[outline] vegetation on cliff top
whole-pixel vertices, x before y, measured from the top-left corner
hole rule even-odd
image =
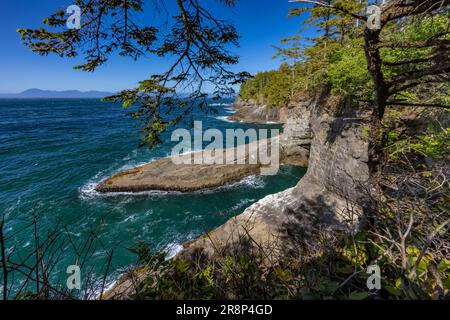
[[[346,96],[359,101],[375,101],[377,93],[372,79],[374,75],[368,68],[368,62],[367,30],[364,23],[351,17],[346,13],[337,14],[331,9],[316,6],[312,9],[291,9],[290,17],[296,17],[310,10],[309,19],[303,21],[305,27],[315,26],[318,30],[318,36],[314,38],[307,38],[300,35],[282,40],[282,47],[276,47],[277,51],[276,57],[280,57],[285,61],[278,70],[262,72],[257,74],[242,85],[239,95],[243,100],[254,99],[260,103],[273,107],[282,107],[296,95],[306,94],[324,86],[331,88],[332,94]],[[382,73],[387,87],[385,105],[425,104],[439,106],[449,106],[449,52],[448,45],[450,41],[448,8],[443,7],[432,14],[418,17],[416,14],[408,15],[397,21],[386,21],[379,35],[377,46],[380,56],[380,60],[377,66]],[[330,5],[340,6],[351,15],[363,11],[365,7],[364,0],[358,6],[351,1],[328,1]]]

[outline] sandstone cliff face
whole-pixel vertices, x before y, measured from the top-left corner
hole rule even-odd
[[[337,109],[327,105],[331,101],[325,101],[323,106],[313,106],[311,121],[311,127],[314,137],[311,144],[310,158],[307,175],[311,183],[317,184],[329,191],[360,205],[364,204],[366,200],[369,175],[368,160],[368,137],[364,135],[364,130],[369,124],[369,112],[362,111],[355,115],[356,106],[344,101]]]
[[[316,97],[308,101],[299,102],[296,106],[283,111],[283,116],[288,118],[283,139],[294,138],[287,144],[296,146],[293,150],[299,150],[299,146],[307,150],[308,136],[311,141],[308,169],[306,174],[295,187],[276,194],[265,197],[248,208],[242,213],[208,234],[185,245],[185,249],[178,256],[187,257],[199,252],[208,256],[223,255],[227,250],[238,251],[248,247],[249,241],[257,243],[258,250],[263,249],[271,260],[283,255],[286,251],[297,250],[299,246],[307,246],[314,242],[319,231],[353,228],[360,217],[366,200],[369,176],[367,139],[362,132],[367,121],[365,113],[355,115],[351,104],[335,101],[331,98]]]
[[[244,100],[237,98],[234,104],[236,112],[230,119],[235,121],[239,121],[249,123],[265,123],[272,122],[283,123],[283,133],[280,137],[281,155],[283,163],[295,165],[307,168],[312,136],[311,127],[311,119],[310,106],[313,102],[313,99],[291,103],[287,106],[282,108],[270,108],[264,105],[260,105],[254,100]]]
[[[288,104],[288,106],[280,109],[280,120],[283,124],[283,133],[280,138],[281,154],[285,163],[296,165],[303,167],[307,167],[308,163],[311,143],[312,139],[311,120],[311,111],[315,100],[311,99]]]
[[[259,123],[276,122],[280,122],[280,108],[271,108],[267,106],[258,104],[255,100],[249,100],[245,101],[239,98],[237,98],[234,104],[234,106],[236,113],[229,118],[234,121],[253,123]]]

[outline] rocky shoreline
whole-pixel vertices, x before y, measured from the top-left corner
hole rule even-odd
[[[280,139],[283,159],[296,159],[296,163],[309,167],[306,174],[295,187],[267,196],[250,206],[241,214],[229,220],[225,224],[198,238],[183,245],[183,249],[174,258],[195,259],[200,256],[212,258],[235,253],[241,250],[248,250],[249,242],[242,240],[250,238],[258,251],[263,251],[265,259],[272,261],[278,259],[291,250],[299,250],[299,246],[311,244],[319,232],[347,229],[354,229],[362,217],[362,213],[367,201],[367,191],[369,187],[368,146],[367,137],[362,133],[368,118],[364,111],[356,116],[353,111],[360,109],[336,97],[322,94],[295,103],[279,111],[279,118],[284,124],[284,132]],[[146,271],[141,268],[123,277],[111,291],[106,294],[109,299],[125,299],[133,293],[139,280],[145,278]]]
[[[228,151],[224,149],[215,150],[214,159],[214,164],[175,164],[170,157],[154,161],[147,164],[123,171],[103,181],[96,187],[96,191],[102,193],[129,192],[133,193],[156,190],[161,191],[170,191],[189,192],[219,187],[236,182],[246,177],[259,174],[261,170],[261,164],[250,164],[249,154],[257,154],[258,150],[270,154],[265,148],[269,147],[271,142],[259,144],[255,142],[248,144],[243,157],[234,159],[234,163],[228,164],[216,164],[222,163]],[[280,164],[284,164],[307,167],[308,163],[309,149],[311,142],[311,131],[309,125],[310,114],[307,109],[289,106],[277,110],[269,116],[265,113],[260,113],[258,117],[252,115],[244,119],[252,118],[254,123],[263,119],[271,119],[284,124],[284,132],[279,138],[280,150]],[[204,158],[200,151],[184,155],[185,163],[193,163],[192,159],[197,157]],[[246,104],[237,98],[235,105],[238,115],[244,112],[241,106]],[[266,109],[262,107],[256,109]],[[222,161],[218,161],[220,157]]]
[[[266,197],[253,204],[242,213],[206,235],[186,244],[178,256],[188,259],[193,255],[205,255],[213,259],[217,254],[222,255],[229,250],[240,251],[242,238],[250,238],[258,244],[258,249],[268,252],[271,261],[282,257],[284,253],[290,250],[298,249],[299,243],[310,243],[320,231],[338,229],[353,229],[362,217],[362,212],[368,201],[369,178],[368,157],[368,142],[363,133],[363,127],[368,124],[369,117],[364,111],[357,115],[353,114],[356,106],[328,95],[300,101],[288,111],[289,117],[285,127],[285,139],[292,138],[291,143],[297,147],[290,150],[301,153],[309,152],[308,170],[295,187]],[[304,139],[310,137],[308,149]]]

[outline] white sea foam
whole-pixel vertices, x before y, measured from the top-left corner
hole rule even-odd
[[[129,161],[135,158],[136,158],[138,151],[136,148],[135,150],[134,150],[129,154],[125,157],[122,159],[125,161]]]
[[[127,273],[123,271],[115,272],[106,278],[105,289],[104,287],[103,293],[106,293],[113,289],[118,283],[118,281]],[[172,259],[177,254],[183,250],[183,246],[178,243],[170,243],[164,248],[167,253],[166,260]],[[101,288],[96,289],[88,298],[90,300],[95,300],[99,298],[101,294]],[[125,270],[132,270],[135,266],[130,266]]]
[[[81,199],[86,200],[100,196],[101,196],[101,194],[95,190],[97,186],[103,179],[101,179],[97,178],[101,175],[101,172],[100,172],[86,183],[86,184],[79,188],[79,192],[80,196]]]
[[[22,247],[22,248],[26,248],[26,247],[30,246],[31,242],[30,244],[30,241],[27,241]]]
[[[247,204],[253,202],[257,200],[255,199],[251,199],[245,198],[247,199],[242,199],[235,205],[231,208],[232,211],[236,211],[243,208],[247,206]]]
[[[238,185],[248,186],[257,189],[264,188],[265,184],[264,178],[262,176],[258,176],[254,175],[253,176],[249,176],[236,183]]]
[[[228,107],[223,109],[225,110],[229,113],[233,114],[237,111],[233,108],[235,107]]]
[[[122,221],[122,222],[126,222],[131,221],[129,222],[133,222],[139,217],[135,214],[133,214],[127,217],[127,218]]]
[[[183,246],[181,244],[177,243],[171,243],[166,246],[165,250],[167,253],[166,260],[168,260],[172,258],[177,255],[177,254],[183,250]]]
[[[208,105],[211,106],[216,107],[219,106],[229,106],[233,104],[231,103],[212,103]]]
[[[192,193],[208,194],[236,188],[243,187],[250,187],[255,189],[259,189],[265,187],[265,183],[264,179],[260,176],[252,175],[254,176],[249,176],[242,179],[236,182],[226,185],[213,188],[201,189],[202,190],[193,191]]]
[[[106,277],[105,285],[104,287],[103,294],[107,293],[115,287],[118,282],[119,279],[127,273],[124,272],[120,273],[116,272]],[[90,300],[97,300],[99,299],[101,294],[102,294],[102,290],[100,282],[98,284],[98,288],[88,295],[87,299]]]
[[[84,200],[99,197],[105,197],[113,195],[126,195],[131,193],[126,192],[110,193],[100,193],[96,191],[96,187],[104,180],[120,172],[144,165],[152,161],[157,160],[157,158],[152,158],[145,162],[141,161],[139,162],[132,160],[115,170],[107,170],[101,171],[94,176],[86,182],[83,186],[79,188],[80,198]],[[124,160],[125,160],[129,157],[125,157]]]
[[[231,123],[237,122],[233,120],[231,120],[230,121],[229,116],[219,116],[215,117],[215,119]]]

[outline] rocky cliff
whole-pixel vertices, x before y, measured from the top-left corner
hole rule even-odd
[[[301,101],[292,102],[287,106],[280,109],[279,114],[279,119],[283,124],[283,133],[280,138],[281,153],[284,163],[306,167],[308,166],[310,148],[312,139],[311,120],[311,111],[314,103],[314,99],[299,100]]]
[[[258,104],[257,101],[251,99],[249,100],[243,100],[238,97],[234,103],[234,108],[236,112],[234,115],[230,116],[230,120],[249,123],[261,123],[280,122],[280,108],[270,107],[263,105]]]
[[[288,142],[287,152],[296,153],[304,157],[309,150],[308,171],[296,186],[282,192],[265,197],[248,208],[241,214],[209,233],[187,244],[179,256],[187,258],[196,253],[209,256],[222,255],[227,251],[252,250],[256,247],[272,260],[283,255],[286,251],[297,250],[302,246],[311,246],[317,239],[317,235],[329,230],[354,228],[361,216],[366,202],[369,176],[368,159],[368,144],[364,128],[367,124],[368,116],[364,111],[356,116],[352,104],[341,99],[322,95],[318,95],[290,106],[280,114],[287,119],[283,139]]]
[[[237,98],[234,104],[236,113],[230,117],[231,120],[249,123],[267,123],[274,122],[283,124],[283,133],[280,138],[281,155],[283,163],[295,165],[303,167],[307,167],[312,135],[310,125],[310,111],[309,104],[313,103],[313,99],[308,99],[289,103],[286,107],[278,108],[271,108],[265,105],[260,105],[254,100],[244,100]]]

